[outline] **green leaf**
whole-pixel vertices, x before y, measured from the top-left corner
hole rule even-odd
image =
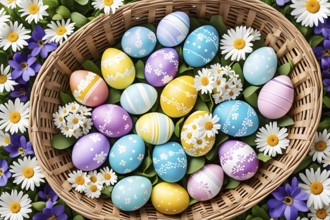
[[[250,220],[254,217],[253,216],[249,214],[246,218],[246,220]]]
[[[323,96],[323,103],[325,106],[325,107],[330,109],[330,98],[326,96]]]
[[[220,60],[221,60],[221,66],[228,66],[233,62],[229,59],[227,59],[226,61],[225,56],[222,56]]]
[[[140,25],[147,28],[153,32],[156,33],[156,27],[154,25],[150,24],[142,24],[144,25]]]
[[[260,48],[265,46],[265,40],[263,36],[260,36],[260,39],[253,42],[253,51],[254,51]]]
[[[136,75],[136,77],[139,79],[145,79],[144,70],[145,67],[143,61],[139,60],[135,63]]]
[[[143,176],[148,178],[152,178],[153,177],[157,174],[153,167],[149,167],[149,168],[146,172],[142,173],[138,171],[135,171],[134,174],[137,175]]]
[[[75,4],[74,0],[61,0],[61,5],[62,5],[66,7],[71,11],[77,11],[74,7],[74,2]]]
[[[210,112],[210,111],[206,103],[204,102],[199,98],[198,98],[196,103],[194,107],[195,110],[198,111],[203,111]]]
[[[295,20],[291,20],[291,21],[304,36],[306,38],[308,38],[312,32],[313,29],[308,27],[302,26],[299,22],[298,24]]]
[[[68,94],[62,91],[60,91],[60,100],[63,105],[68,104],[72,102],[75,102],[75,100],[71,94]]]
[[[278,73],[281,75],[288,75],[292,72],[293,68],[292,64],[289,62],[287,63],[285,63],[281,65],[278,69]]]
[[[252,95],[246,98],[245,99],[246,102],[248,103],[252,106],[256,108],[258,107],[257,101],[258,97],[256,93],[253,93]]]
[[[244,78],[242,69],[239,63],[235,63],[232,68],[235,72],[238,76],[239,74],[239,80],[240,78],[242,83],[244,86]]]
[[[194,204],[198,202],[198,200],[192,199],[191,199],[189,203],[189,206]]]
[[[56,9],[56,13],[60,15],[65,19],[66,19],[70,18],[71,14],[69,9],[66,7],[62,5],[60,6]]]
[[[246,88],[243,92],[244,98],[248,98],[254,94],[256,93],[256,91],[261,87],[255,86],[250,86]]]
[[[265,153],[258,153],[258,154],[257,158],[261,161],[265,163],[273,158],[269,156],[264,154]]]
[[[81,5],[86,5],[88,2],[88,0],[76,0],[74,1]]]
[[[252,133],[254,134],[244,137],[242,137],[241,140],[245,143],[251,146],[256,146],[256,141],[255,143],[256,137],[256,133]]]
[[[101,194],[107,197],[110,197],[111,195],[112,189],[113,191],[113,186],[109,185],[111,186],[106,186],[101,190]]]
[[[330,127],[330,118],[327,118],[323,120],[319,123],[318,129],[320,130],[327,129]]]
[[[235,189],[240,183],[240,181],[232,179],[233,178],[229,178],[229,182],[226,184],[225,189]]]
[[[179,74],[181,74],[187,71],[195,69],[191,67],[186,65],[185,63],[182,63],[182,65],[180,65],[179,70]]]
[[[83,15],[77,12],[73,12],[71,15],[71,17],[72,21],[76,24],[74,25],[79,28],[83,26],[90,21]]]
[[[64,18],[59,14],[55,14],[52,18],[52,20],[56,21],[61,20]]]
[[[40,212],[41,211],[46,207],[46,203],[43,201],[38,201],[40,202],[36,202],[32,203],[33,208]]]
[[[5,52],[1,50],[0,53],[0,63],[4,64],[5,65],[9,64],[8,63],[8,56],[6,52],[5,54]]]
[[[259,217],[255,217],[251,218],[251,220],[263,220],[263,218]]]
[[[195,18],[194,17],[190,17],[190,28],[189,32],[191,32],[200,27],[201,25],[199,21]]]
[[[118,103],[120,101],[121,93],[123,93],[119,90],[115,89],[111,87],[109,89],[109,94],[107,103],[114,104],[114,103]]]
[[[73,219],[74,220],[85,220],[85,218],[83,216],[79,215],[75,215]]]
[[[66,149],[73,145],[76,141],[77,140],[73,137],[69,138],[65,137],[62,133],[57,133],[59,134],[54,135],[51,141],[52,142],[52,146],[56,149],[61,150]]]
[[[214,26],[217,30],[219,34],[219,36],[221,36],[226,33],[228,29],[227,27],[223,21],[222,16],[218,15],[214,15],[210,18],[210,22],[212,26]]]
[[[175,126],[174,133],[176,137],[180,138],[180,135],[181,129],[183,125],[182,123],[184,122],[185,118],[186,117],[182,117],[181,119],[176,122]]]
[[[101,69],[91,60],[85,60],[82,64],[83,68],[88,71],[90,71],[99,75],[100,76],[102,76]]]
[[[186,173],[189,174],[191,174],[197,171],[203,167],[205,163],[205,157],[201,156],[203,157],[191,157],[189,161],[188,168]]]
[[[270,218],[265,210],[258,206],[259,205],[254,205],[256,206],[253,206],[252,211],[252,215],[255,217],[259,217],[263,219],[264,220],[269,220]]]
[[[278,119],[278,126],[281,127],[286,127],[294,125],[294,121],[291,117],[287,116],[282,117],[279,121]]]
[[[58,1],[56,0],[43,0],[43,2],[44,4],[49,6],[49,8],[53,8],[58,6]]]
[[[296,174],[307,168],[311,163],[312,165],[313,160],[312,162],[312,156],[306,156],[303,160],[297,167],[293,172],[293,174]]]
[[[317,46],[321,43],[323,42],[324,38],[322,36],[318,35],[314,35],[310,37],[309,42],[310,46],[313,48]]]
[[[220,132],[221,133],[217,135],[216,141],[213,147],[205,156],[208,161],[210,161],[214,160],[214,158],[218,155],[218,151],[221,144],[227,140],[228,140],[229,137],[226,135]]]
[[[147,169],[152,165],[152,161],[151,157],[150,152],[148,149],[143,160],[139,168],[139,170],[141,170],[143,174],[144,171],[145,173]]]
[[[152,184],[153,186],[157,184],[159,181],[159,179],[157,175],[155,175],[152,179]]]

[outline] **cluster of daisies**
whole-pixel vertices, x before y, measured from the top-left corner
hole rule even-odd
[[[90,118],[92,109],[87,107],[83,105],[81,105],[76,102],[73,102],[69,103],[64,106],[59,106],[58,111],[54,113],[53,112],[54,123],[57,128],[61,131],[61,133],[67,137],[75,137],[76,139],[86,134],[88,134],[93,124],[91,117]]]
[[[101,191],[107,186],[113,186],[117,181],[117,176],[115,172],[111,169],[109,167],[105,167],[101,169],[100,168],[100,172],[97,172],[96,170],[88,172],[84,172],[80,170],[77,171],[73,171],[73,172],[69,174],[68,182],[71,184],[75,191],[79,192],[80,193],[85,193],[86,196],[90,198],[99,198],[101,195]]]

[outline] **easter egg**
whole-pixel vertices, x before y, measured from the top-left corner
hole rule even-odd
[[[183,127],[182,127],[180,136],[182,145],[186,153],[191,156],[196,157],[202,156],[206,154],[211,150],[214,145],[216,137],[212,137],[202,136],[199,133],[197,122],[197,119],[204,116],[209,114],[208,112],[204,111],[196,111],[188,117],[184,123]]]
[[[188,180],[187,187],[189,195],[194,199],[200,201],[204,201],[209,200],[215,197],[220,191],[223,184],[224,177],[224,173],[222,168],[218,165],[214,164],[206,164],[204,167],[191,175],[190,176]]]
[[[137,115],[145,113],[150,110],[155,103],[157,99],[157,93],[156,89],[149,85],[144,83],[137,83],[131,85],[125,89],[121,95],[120,102],[121,106],[128,112],[131,114],[133,114]]]
[[[221,126],[220,130],[224,133],[236,137],[241,137],[248,136],[254,133],[258,129],[259,125],[259,120],[257,114],[253,108],[247,103],[243,101],[237,100],[230,100],[221,103],[215,107],[213,114],[218,116],[220,119],[219,123]]]
[[[132,121],[129,115],[124,109],[117,105],[111,104],[103,104],[103,105],[96,107],[92,112],[92,117],[93,123],[96,129],[100,132],[108,137],[113,138],[121,137],[127,134],[131,131],[132,127]]]
[[[156,145],[162,144],[168,141],[171,137],[174,131],[174,124],[172,120],[167,116],[161,113],[154,112],[152,113],[148,113],[139,118],[136,123],[135,128],[137,133],[145,142]]]
[[[114,206],[123,211],[133,211],[137,210],[143,206],[147,203],[151,195],[152,189],[152,185],[149,179],[145,177],[139,176],[129,176],[122,179],[116,183],[112,191],[111,195],[111,199]]]
[[[145,27],[140,26],[136,26],[127,30],[124,34],[121,41],[121,45],[125,53],[134,58],[142,58],[147,56],[152,53],[156,45],[157,39],[156,40],[156,35],[149,29]]]
[[[183,48],[183,57],[185,61],[189,66],[196,67],[201,67],[211,62],[217,53],[219,48],[219,36],[217,30],[213,26],[209,25],[205,25],[196,29],[190,33],[185,41]]]
[[[116,89],[123,89],[127,87],[132,84],[135,78],[135,67],[131,59],[123,52],[115,48],[109,48],[104,51],[102,56],[101,63],[101,68],[102,74],[107,84],[112,87]]]
[[[160,182],[162,183],[159,183],[153,188],[151,196],[151,201],[155,209],[163,214],[172,215],[180,213],[187,209],[189,205],[189,196],[187,192],[183,187],[176,183]]]
[[[250,84],[255,85],[260,85],[264,84],[273,78],[275,74],[277,67],[277,57],[275,52],[273,48],[269,47],[263,47],[256,50],[250,54],[244,63],[243,69],[243,73],[244,77]]]
[[[77,70],[72,73],[70,77],[70,88],[72,93],[74,97],[78,102],[82,104],[90,107],[94,107],[103,104],[106,100],[108,98],[109,92],[107,85],[101,77],[94,73],[84,70]]]
[[[144,157],[145,153],[145,145],[143,139],[139,136],[135,134],[130,134],[120,138],[120,139],[115,142],[110,151],[109,158],[109,162],[114,171],[120,174],[124,174],[132,172],[140,166]]]
[[[265,117],[269,119],[278,119],[286,115],[292,107],[294,98],[294,89],[291,80],[288,76],[282,75],[274,78],[263,86],[259,94],[258,99],[258,108],[261,114]]]
[[[174,47],[180,44],[187,37],[189,30],[190,24],[190,20],[187,14],[183,12],[179,11],[176,11],[164,17],[159,23],[157,27],[157,33],[156,31],[158,42],[159,40],[160,44],[166,47]]]
[[[161,87],[165,85],[171,81],[175,76],[178,70],[179,64],[179,58],[178,54],[176,50],[172,48],[162,48],[153,53],[148,59],[145,66],[145,77],[149,84],[150,84],[156,87]]]
[[[73,147],[72,154],[72,161],[74,166],[78,169],[85,171],[91,171],[96,169],[100,167],[106,160],[108,156],[110,148],[110,144],[107,138],[102,134],[94,132],[96,133],[91,133],[83,136],[77,141]]]
[[[160,97],[160,101],[161,107],[164,113],[170,117],[176,118],[184,116],[188,114],[193,108],[196,102],[198,93],[194,86],[194,78],[190,76],[181,76],[176,78],[166,85],[162,92]]]
[[[160,145],[155,146],[152,157],[153,159],[153,163],[155,170],[159,177],[168,182],[176,182],[182,179],[185,175],[187,168],[187,157],[181,145],[175,142],[167,142],[167,143]]]
[[[219,153],[220,163],[223,170],[227,175],[233,179],[241,181],[249,179],[255,175],[258,169],[259,163],[257,156],[254,150],[250,146],[243,142],[235,140],[229,140],[221,144],[219,149]]]

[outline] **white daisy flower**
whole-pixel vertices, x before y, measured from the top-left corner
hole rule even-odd
[[[187,129],[183,130],[180,134],[181,138],[181,140],[183,140],[188,144],[192,144],[194,140],[194,136],[195,138],[197,134],[198,136],[198,133]]]
[[[66,22],[63,18],[61,21],[56,21],[56,23],[52,21],[51,22],[51,23],[47,25],[50,28],[46,29],[45,30],[45,36],[42,38],[47,42],[55,42],[59,44],[62,44],[64,40],[66,40],[74,31],[74,27],[75,23],[70,23],[71,21],[69,18]]]
[[[123,0],[95,0],[92,2],[92,6],[97,10],[101,10],[104,9],[104,13],[107,14],[114,14],[115,12],[119,7],[124,5]]]
[[[15,0],[0,0],[0,3],[4,5],[4,6],[8,8],[15,9],[17,5],[17,1]]]
[[[224,101],[225,101],[223,94],[222,96],[223,92],[221,91],[219,91],[213,94],[212,95],[213,101],[214,99],[215,104],[218,104]],[[216,88],[220,90],[222,88],[220,87],[218,88]]]
[[[77,114],[73,113],[74,114],[69,114],[66,118],[67,124],[70,128],[74,129],[78,129],[79,127],[83,125],[83,119],[86,117],[79,115],[81,114]]]
[[[58,111],[59,114],[63,116],[67,116],[69,113],[69,108],[68,110],[67,106],[59,106]]]
[[[68,104],[67,103],[66,107],[69,111],[71,113],[75,113],[80,112],[80,110],[82,106],[83,105],[81,105],[76,102],[72,102]]]
[[[317,209],[317,211],[315,208],[311,207],[310,210],[312,212],[308,213],[308,218],[309,216],[310,220],[330,220],[330,206],[326,207],[325,207],[321,209]]]
[[[324,23],[326,18],[330,16],[330,2],[329,4],[327,0],[292,0],[292,4],[289,6],[294,9],[291,13],[295,18],[297,22],[302,24],[304,26],[309,27],[318,26],[319,22]]]
[[[329,134],[325,128],[321,134],[321,132],[317,132],[315,133],[314,142],[313,140],[314,144],[311,147],[311,152],[308,154],[312,156],[313,161],[316,161],[320,163],[328,157],[330,156],[330,132]]]
[[[203,149],[207,146],[208,146],[210,142],[208,141],[204,138],[194,138],[193,140],[193,144],[196,149]]]
[[[217,76],[216,78],[221,77],[219,78],[223,78],[226,73],[225,74],[224,67],[222,67],[219,63],[215,63],[217,64],[214,64],[210,66],[212,68],[210,68],[213,73],[213,74]]]
[[[3,147],[8,146],[11,142],[10,138],[10,134],[8,133],[4,133],[1,129],[0,132],[0,147],[3,146]]]
[[[288,147],[289,143],[288,137],[287,128],[281,128],[281,129],[277,126],[277,122],[270,122],[270,123],[265,126],[266,127],[261,127],[257,133],[257,138],[256,140],[257,146],[256,146],[259,150],[261,152],[272,157],[274,157],[278,154],[282,154],[282,149],[286,149]]]
[[[74,129],[71,128],[67,125],[66,125],[61,128],[61,132],[64,136],[68,137],[72,137],[74,133]]]
[[[72,131],[72,136],[76,138],[77,139],[83,135],[83,134],[80,129],[75,128],[71,129]]]
[[[318,168],[315,173],[313,169],[308,170],[307,168],[306,173],[307,174],[300,173],[299,175],[302,180],[305,183],[300,183],[299,185],[302,189],[302,191],[308,192],[309,196],[309,197],[307,201],[307,206],[309,207],[313,207],[316,209],[321,209],[327,206],[329,206],[330,202],[330,181],[329,174],[330,176],[330,171],[324,170],[323,170],[321,174],[321,170],[322,169]]]
[[[221,54],[226,54],[225,59],[231,58],[232,61],[240,61],[241,59],[245,60],[246,58],[246,53],[251,53],[253,44],[251,42],[254,38],[251,34],[252,30],[248,29],[244,26],[237,26],[236,29],[230,29],[228,30],[228,34],[224,34],[220,43]]]
[[[93,125],[92,119],[90,118],[85,118],[87,119],[83,120],[82,129],[82,133],[84,134],[88,134]]]
[[[252,41],[260,40],[261,39],[261,35],[260,31],[259,31],[256,29],[254,29],[250,27],[249,29],[251,29],[251,34],[253,37]]]
[[[76,171],[73,171],[73,173],[70,173],[69,176],[68,181],[76,191],[81,193],[84,192],[84,191],[89,183],[90,183],[90,178],[87,174],[87,173],[80,170]]]
[[[29,102],[25,103],[20,102],[19,98],[16,98],[14,103],[10,100],[6,103],[4,105],[0,105],[0,129],[5,129],[6,133],[9,130],[11,134],[16,133],[19,131],[23,134],[25,132],[29,125]]]
[[[202,71],[198,70],[198,75],[195,76],[194,85],[197,91],[201,91],[202,94],[212,93],[212,91],[215,87],[215,79],[212,73],[209,69],[203,68]]]
[[[329,156],[323,160],[322,163],[324,168],[328,168],[326,167],[330,166],[330,156]]]
[[[79,110],[80,113],[85,116],[89,116],[93,114],[91,112],[92,110],[92,109],[87,107],[83,105],[80,105]]]
[[[9,25],[7,24],[0,26],[0,47],[6,50],[10,47],[12,48],[13,52],[20,51],[23,47],[28,45],[27,41],[25,41],[31,37],[29,34],[31,31],[24,28],[23,24],[19,24],[16,20],[14,23],[10,22],[9,21]]]
[[[100,172],[102,175],[102,180],[103,182],[106,186],[113,185],[116,183],[118,178],[116,174],[113,170],[108,167],[105,167],[101,169]]]
[[[11,21],[9,20],[10,16],[6,14],[6,12],[4,8],[1,8],[0,11],[0,26],[4,25],[5,24],[7,23],[5,22]]]
[[[1,219],[8,220],[8,219],[13,220],[23,220],[23,218],[28,219],[29,219],[29,215],[32,211],[31,206],[31,202],[32,202],[27,193],[23,193],[23,191],[17,192],[17,190],[12,190],[10,195],[8,192],[3,192],[0,197],[0,215]]]
[[[61,128],[65,126],[66,126],[65,116],[62,115],[58,112],[54,113],[53,112],[54,124],[57,128]]]
[[[101,190],[103,189],[103,185],[102,184],[90,182],[85,188],[84,192],[87,197],[92,198],[99,198],[101,194]]]
[[[220,119],[217,115],[214,115],[212,118],[212,114],[207,114],[203,116],[200,116],[197,120],[197,122],[199,129],[199,130],[201,133],[201,137],[205,137],[206,136],[210,138],[210,137],[214,137],[217,133],[218,135],[218,130],[220,130],[220,124],[218,123]]]
[[[18,159],[18,162],[13,161],[13,165],[10,166],[10,172],[12,172],[14,178],[15,178],[13,182],[16,184],[21,184],[22,182],[22,188],[26,190],[32,189],[30,190],[34,191],[35,187],[39,187],[41,183],[45,182],[44,179],[41,168],[38,165],[38,163],[36,157],[32,158],[28,157],[24,157],[22,161],[22,159]]]
[[[90,179],[91,183],[95,183],[96,184],[102,185],[103,181],[103,177],[102,173],[99,173],[96,170],[88,172],[88,175]]]
[[[13,80],[12,79],[10,70],[10,66],[7,66],[5,69],[3,64],[1,64],[0,69],[0,93],[6,92],[10,92],[14,90],[14,86],[18,84],[18,83]]]
[[[231,82],[231,85],[227,91],[228,95],[229,95],[230,99],[235,99],[240,95],[242,90],[243,90],[243,86],[241,82],[241,79],[233,78],[231,78],[229,82],[230,84]]]
[[[36,23],[38,23],[38,21],[43,19],[43,16],[48,16],[48,14],[46,11],[48,7],[47,5],[44,5],[42,0],[18,0],[17,3],[19,7],[21,7],[22,8],[18,11],[20,12],[22,17],[28,16],[25,19],[30,25],[34,19],[35,24]]]

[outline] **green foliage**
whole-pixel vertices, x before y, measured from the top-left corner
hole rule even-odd
[[[63,105],[68,104],[72,102],[75,102],[75,100],[71,93],[68,94],[68,93],[61,91],[60,92],[60,100],[62,104]]]
[[[65,137],[62,133],[57,133],[59,134],[54,135],[51,142],[52,142],[52,146],[56,149],[61,150],[66,149],[72,146],[76,141],[77,140],[73,137],[69,138]]]
[[[294,65],[293,67],[292,62],[287,62],[289,63],[285,63],[281,65],[278,69],[278,73],[281,75],[288,75],[292,72]]]
[[[205,157],[203,156],[201,157],[192,157],[189,159],[187,172],[185,173],[190,174],[191,174],[197,171],[202,168],[205,164]]]
[[[86,24],[86,22],[87,24],[89,20],[83,15],[78,12],[74,12],[71,14],[71,18],[73,22],[74,22],[76,27],[79,28]]]
[[[101,70],[98,65],[94,64],[96,63],[91,60],[85,60],[82,64],[83,68],[86,70],[90,71],[99,75],[100,76],[102,76]]]

